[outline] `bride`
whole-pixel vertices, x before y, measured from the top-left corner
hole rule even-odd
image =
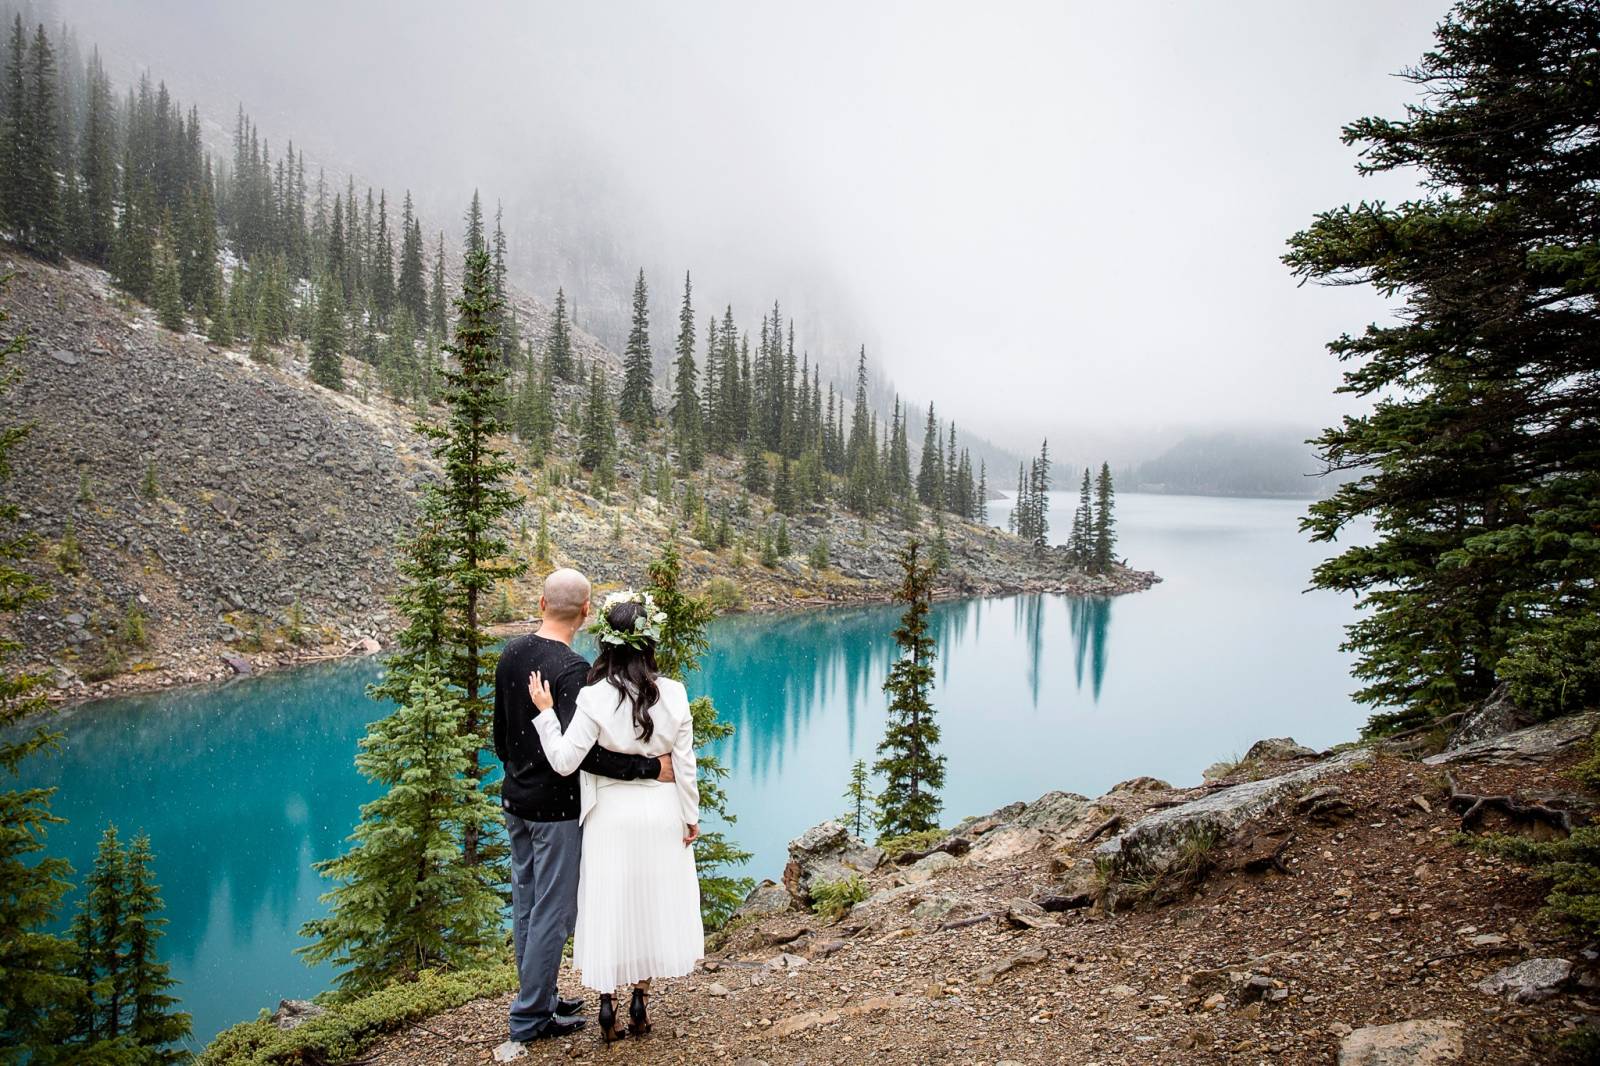
[[[596,742],[612,751],[654,756],[671,753],[675,781],[601,779],[586,772],[580,775],[582,847],[573,963],[585,986],[601,992],[597,1020],[606,1041],[649,1032],[647,1001],[651,979],[687,975],[704,953],[699,890],[692,845],[699,835],[699,806],[689,702],[683,683],[658,674],[654,653],[664,619],[649,594],[629,591],[610,594],[590,630],[598,636],[599,650],[565,734],[561,730],[549,684],[536,672],[530,675],[529,692],[537,712],[534,723],[552,768],[569,776]],[[632,1030],[618,1030],[612,990],[634,984],[629,1010]]]

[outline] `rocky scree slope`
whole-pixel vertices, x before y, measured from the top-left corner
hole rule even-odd
[[[520,1062],[903,1064],[1339,1063],[1343,1066],[1547,1063],[1559,1031],[1596,1020],[1597,959],[1536,918],[1543,892],[1522,870],[1452,842],[1463,821],[1445,795],[1440,766],[1466,791],[1517,795],[1586,815],[1590,805],[1566,775],[1600,716],[1591,715],[1448,751],[1432,766],[1376,748],[1320,756],[1288,741],[1264,741],[1225,776],[1191,789],[1148,778],[1125,781],[1096,799],[1059,791],[964,821],[929,851],[889,858],[828,822],[795,840],[783,884],[763,883],[696,974],[656,989],[653,1036],[603,1049],[592,1032],[526,1049]],[[485,1062],[504,1035],[505,1000],[487,998],[389,1037],[362,1060],[377,1066]],[[862,875],[869,895],[841,918],[827,921],[805,907],[815,882]],[[1204,849],[1170,847],[1175,840],[1209,840]],[[565,994],[582,991],[564,974]]]

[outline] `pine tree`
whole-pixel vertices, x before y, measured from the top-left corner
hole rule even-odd
[[[481,737],[467,720],[468,705],[447,682],[437,661],[427,660],[408,673],[409,686],[397,710],[371,725],[355,760],[362,775],[386,790],[378,799],[364,805],[348,852],[315,867],[338,885],[323,897],[330,914],[305,924],[300,933],[313,941],[298,950],[310,962],[332,961],[341,970],[335,982],[343,995],[352,996],[418,975],[423,969],[463,967],[492,958],[503,942],[497,876],[487,867],[465,862],[457,826],[485,826],[499,819],[496,803],[482,791],[473,772]]]
[[[115,110],[109,80],[105,72],[97,48],[92,52],[88,67],[86,113],[79,153],[83,190],[83,219],[77,244],[77,252],[94,263],[108,263],[114,240],[117,179]]]
[[[690,276],[686,272],[683,299],[680,310],[676,361],[674,371],[674,398],[671,414],[676,446],[683,470],[687,473],[700,469],[703,464],[704,454],[700,403],[697,387],[698,372],[695,359],[696,333]]]
[[[165,241],[157,245],[155,273],[155,295],[158,317],[164,327],[175,332],[183,332],[185,328],[184,304],[180,288],[178,265],[170,247]]]
[[[874,437],[868,400],[866,362],[864,345],[859,352],[856,391],[848,450],[848,465],[847,506],[854,512],[870,518],[877,489],[877,449]]]
[[[31,1055],[43,1062],[57,1056],[72,1022],[69,1006],[84,988],[71,974],[74,954],[71,944],[47,931],[56,919],[71,869],[64,859],[43,854],[49,826],[63,821],[49,811],[54,788],[16,788],[21,765],[31,756],[52,751],[62,736],[42,723],[52,707],[42,693],[46,678],[21,666],[24,645],[8,636],[16,619],[31,606],[45,599],[48,591],[17,564],[32,557],[36,541],[19,526],[20,510],[13,492],[0,493],[0,725],[0,770],[7,779],[0,791],[0,931],[0,1062],[21,1063]],[[29,425],[12,423],[0,424],[0,486],[13,476],[12,455],[29,431]],[[23,337],[10,334],[0,348],[0,396],[16,381],[15,370],[7,365],[24,347]],[[0,328],[9,320],[9,313],[0,305]],[[9,416],[10,405],[0,407]]]
[[[638,427],[654,426],[655,411],[652,393],[653,365],[649,338],[648,295],[644,273],[642,269],[638,274],[633,295],[631,327],[624,355],[624,377],[619,403],[620,418],[625,423]]]
[[[168,920],[159,916],[164,906],[152,877],[153,856],[147,834],[137,834],[126,854],[124,865],[126,896],[126,971],[130,1017],[128,1036],[145,1052],[143,1062],[165,1064],[188,1062],[190,1055],[178,1046],[191,1035],[191,1015],[176,1009],[180,1001],[171,991],[178,983],[171,978],[168,964],[159,960],[158,945]]]
[[[1078,507],[1075,512],[1070,535],[1069,545],[1079,567],[1086,569],[1090,567],[1093,559],[1093,530],[1094,524],[1092,498],[1091,471],[1086,467],[1081,481]]]
[[[597,364],[591,367],[587,402],[584,408],[580,439],[579,465],[586,470],[597,470],[613,461],[616,448],[616,428],[603,367]]]
[[[432,271],[428,314],[427,319],[430,329],[443,340],[449,337],[449,323],[446,290],[444,258],[444,239],[442,231],[438,236],[436,253]]]
[[[903,577],[895,596],[906,608],[894,637],[900,652],[883,687],[890,697],[884,736],[877,749],[879,757],[872,772],[883,777],[885,786],[878,799],[877,824],[882,836],[891,837],[936,828],[941,802],[937,793],[944,783],[945,757],[935,753],[941,735],[928,697],[934,681],[935,642],[928,628],[934,568],[920,559],[920,544],[914,538],[901,550],[899,560]]]
[[[690,702],[697,756],[697,778],[702,816],[702,832],[694,847],[700,886],[702,920],[708,929],[720,928],[753,887],[751,879],[732,876],[728,871],[748,863],[751,854],[735,845],[723,831],[705,825],[711,818],[730,826],[737,820],[727,807],[727,796],[722,784],[728,773],[712,748],[734,734],[735,726],[720,720],[710,696],[700,696]],[[669,539],[660,557],[649,566],[650,592],[659,610],[667,616],[655,654],[661,674],[683,680],[699,668],[700,658],[709,647],[705,629],[716,613],[708,600],[682,591],[681,560],[675,544]]]
[[[424,277],[423,246],[420,224],[415,217],[411,194],[407,189],[402,202],[401,239],[396,296],[397,305],[408,310],[418,328],[425,328],[428,321],[427,295]]]
[[[325,278],[318,291],[316,321],[310,365],[310,375],[313,382],[336,391],[343,389],[342,356],[345,344],[344,313],[340,298],[338,282],[331,278]]]
[[[1115,521],[1113,513],[1114,493],[1112,478],[1108,463],[1103,462],[1096,483],[1095,512],[1093,526],[1093,568],[1100,573],[1109,573],[1114,561],[1115,533]]]
[[[1285,261],[1298,277],[1340,285],[1363,283],[1406,302],[1393,319],[1331,342],[1328,349],[1346,366],[1341,389],[1371,408],[1323,432],[1317,443],[1330,470],[1353,474],[1332,496],[1313,505],[1302,525],[1317,542],[1332,543],[1352,522],[1378,530],[1315,568],[1313,585],[1355,593],[1363,614],[1347,630],[1361,701],[1382,709],[1368,722],[1371,731],[1417,728],[1487,696],[1517,652],[1556,646],[1600,613],[1600,538],[1595,537],[1595,500],[1600,499],[1600,452],[1593,445],[1597,413],[1594,352],[1600,349],[1600,317],[1593,312],[1600,269],[1594,195],[1600,164],[1595,148],[1594,43],[1600,39],[1600,6],[1575,0],[1524,3],[1459,0],[1438,26],[1436,45],[1402,75],[1422,91],[1401,119],[1363,118],[1344,128],[1345,142],[1361,145],[1360,170],[1416,174],[1420,193],[1401,204],[1365,203],[1328,210],[1292,239]]]
[[[535,561],[542,565],[550,565],[553,560],[553,551],[549,523],[548,512],[541,507],[538,529],[536,536],[534,555]]]
[[[571,339],[564,290],[558,288],[550,335],[547,341],[547,357],[552,375],[561,382],[570,382],[576,380]]]
[[[743,484],[745,489],[753,495],[766,495],[769,487],[768,476],[769,472],[767,460],[755,441],[751,440],[746,444],[743,459]]]
[[[121,846],[115,825],[108,825],[103,831],[92,868],[85,882],[82,909],[75,927],[79,934],[76,947],[81,960],[78,972],[85,981],[89,999],[83,1016],[88,1024],[77,1034],[86,1044],[128,1037],[127,1012],[132,997],[128,953],[129,911],[126,852]]]
[[[870,778],[865,761],[858,759],[851,766],[850,779],[843,797],[849,802],[842,821],[856,838],[864,838],[866,825],[875,818],[874,799],[870,790]]]
[[[443,372],[447,422],[426,428],[445,476],[440,493],[443,532],[452,563],[450,582],[458,601],[454,621],[457,627],[445,675],[462,699],[462,730],[487,748],[494,663],[493,640],[484,627],[482,594],[521,574],[526,564],[506,561],[509,547],[497,531],[500,522],[522,503],[508,483],[515,466],[498,448],[493,439],[502,428],[498,414],[505,409],[505,374],[499,354],[495,324],[499,304],[492,290],[491,265],[488,253],[480,246],[468,256],[461,297],[456,300],[457,322],[453,343],[445,349],[454,360]],[[497,838],[498,815],[485,822],[464,823],[463,858],[469,867],[482,861],[498,863],[505,850]],[[475,747],[469,757],[469,774],[479,788],[484,770]]]

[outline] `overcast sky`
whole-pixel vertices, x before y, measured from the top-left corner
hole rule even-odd
[[[693,271],[706,302],[740,301],[735,311],[753,325],[766,293],[800,306],[831,302],[833,327],[818,347],[866,342],[871,357],[904,389],[1011,446],[1048,434],[1066,445],[1119,432],[1258,423],[1314,428],[1346,410],[1326,340],[1383,312],[1376,298],[1358,290],[1300,289],[1278,261],[1286,237],[1320,209],[1363,197],[1404,198],[1407,181],[1358,179],[1338,128],[1364,113],[1397,114],[1413,90],[1393,74],[1427,49],[1443,0],[1240,0],[1182,3],[689,2],[497,3],[151,0],[62,0],[63,13],[122,58],[146,62],[185,96],[228,109],[241,101],[276,145],[291,133],[316,152],[339,155],[364,181],[416,187],[425,205],[460,205],[475,185],[506,202],[512,236],[529,241],[539,222],[528,175],[568,160],[609,222],[622,260]]]

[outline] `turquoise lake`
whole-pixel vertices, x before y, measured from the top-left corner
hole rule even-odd
[[[1305,502],[1127,494],[1119,499],[1120,554],[1165,578],[1153,590],[1112,600],[1025,596],[937,604],[933,615],[941,653],[935,697],[947,760],[946,822],[1058,788],[1093,795],[1140,773],[1191,784],[1209,762],[1240,752],[1259,737],[1286,735],[1318,747],[1352,738],[1367,713],[1353,703],[1341,627],[1354,616],[1349,598],[1302,591],[1326,547],[1308,544],[1296,526]],[[293,953],[300,924],[319,913],[321,885],[310,864],[336,854],[371,790],[351,766],[357,740],[380,710],[363,693],[381,664],[367,660],[310,667],[231,683],[83,705],[63,715],[64,751],[25,766],[25,783],[59,786],[53,808],[70,823],[52,829],[49,848],[85,871],[104,823],[151,834],[170,924],[164,946],[200,1042],[282,997],[307,997],[327,986],[329,971],[307,967]],[[723,619],[714,624],[711,652],[690,691],[710,693],[737,733],[723,748],[737,840],[756,854],[748,873],[777,878],[789,838],[840,810],[849,764],[871,758],[881,732],[895,609],[876,607]],[[1074,502],[1061,495],[1056,526]]]

